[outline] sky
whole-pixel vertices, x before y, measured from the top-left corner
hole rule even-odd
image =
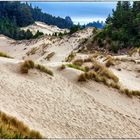
[[[105,21],[105,20],[109,14],[112,14],[112,9],[115,9],[116,5],[116,2],[31,2],[32,6],[37,6],[42,9],[43,12],[48,13],[54,16],[59,16],[65,18],[66,16],[70,16],[72,20],[75,24],[80,23],[81,25],[83,24],[87,24],[87,23],[99,20],[100,21]]]

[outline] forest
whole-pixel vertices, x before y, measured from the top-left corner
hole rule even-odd
[[[59,27],[60,28],[70,28],[73,26],[73,22],[71,21],[70,17],[66,17],[65,19],[59,17],[55,17],[46,13],[44,13],[37,7],[33,8],[32,5],[27,4],[29,3],[13,2],[6,2],[2,1],[4,2],[0,2],[0,34],[3,34],[9,37],[13,38],[17,40],[26,39],[35,38],[43,34],[39,32],[36,33],[36,35],[33,35],[29,30],[25,32],[20,30],[20,27],[24,27],[34,23],[36,21],[40,21],[44,22],[49,25],[55,25]]]
[[[110,50],[116,53],[121,49],[126,48],[136,47],[140,47],[140,2],[138,1],[134,1],[131,5],[129,1],[124,1],[122,2],[120,1],[117,3],[116,10],[113,10],[113,13],[110,17],[110,14],[106,20],[106,24],[103,30],[97,34],[96,38],[95,38],[98,43],[100,47],[103,47],[107,45],[105,44],[109,44],[110,47],[109,48]]]

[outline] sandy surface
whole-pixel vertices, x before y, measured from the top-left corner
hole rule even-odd
[[[32,128],[41,132],[42,135],[46,138],[129,138],[140,138],[140,100],[136,97],[130,98],[121,94],[116,90],[99,83],[92,81],[83,84],[77,82],[77,78],[81,71],[70,68],[67,68],[62,71],[58,70],[62,63],[69,54],[78,47],[81,40],[91,35],[93,28],[89,28],[78,32],[71,36],[67,36],[61,39],[59,38],[53,38],[46,36],[39,39],[26,41],[16,42],[0,35],[1,46],[0,44],[0,51],[5,52],[14,57],[14,59],[4,58],[0,57],[0,110],[16,117]],[[119,65],[109,68],[120,78],[120,82],[125,86],[139,90],[140,82],[138,77],[139,75],[139,64],[135,64],[131,62],[124,62]],[[51,69],[54,73],[53,77],[36,70],[30,70],[28,75],[21,74],[19,71],[20,62],[24,59],[29,59],[29,58],[39,63],[42,63]],[[48,61],[44,59],[50,52],[55,52],[55,55]],[[38,48],[34,54],[28,56],[27,53],[34,47]],[[121,71],[116,70],[121,67]],[[79,53],[77,57],[81,57]],[[131,84],[133,80],[133,85]]]
[[[77,86],[66,79],[56,74],[55,77],[51,77],[45,74],[40,73],[36,71],[32,71],[26,76],[17,73],[18,69],[13,65],[7,63],[2,65],[3,68],[0,72],[1,73],[0,80],[0,90],[1,92],[0,97],[1,101],[0,103],[1,109],[17,117],[33,128],[40,131],[45,137],[69,138],[73,137],[74,138],[78,137],[79,138],[104,137],[139,137],[140,135],[139,120],[127,116],[115,110],[98,102],[93,95],[87,94],[87,91],[82,90]],[[99,91],[91,91],[94,93]]]
[[[50,35],[48,34],[52,35],[53,33],[57,33],[62,32],[60,33],[69,32],[69,30],[67,29],[61,29],[56,26],[50,25],[48,25],[42,22],[37,21],[32,25],[30,25],[26,27],[22,27],[21,30],[25,30],[25,31],[29,29],[34,35],[37,31],[43,32],[45,34]]]

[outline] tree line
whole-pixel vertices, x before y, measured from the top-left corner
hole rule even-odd
[[[36,20],[41,21],[46,23],[50,25],[55,25],[61,28],[70,28],[73,26],[73,22],[71,21],[70,17],[66,17],[65,19],[59,17],[55,17],[46,13],[44,13],[37,7],[33,8],[32,5],[27,4],[29,3],[13,2],[7,2],[2,1],[1,3],[0,1],[0,34],[3,34],[14,39],[20,40],[22,39],[26,39],[35,38],[43,34],[44,33],[39,32],[39,31],[34,35],[28,30],[26,31],[20,30],[20,27],[24,27],[34,23]]]
[[[103,42],[105,42],[107,41],[111,46],[110,45],[110,50],[112,50],[116,53],[119,49],[131,47],[140,47],[140,2],[138,1],[134,1],[132,5],[131,5],[129,1],[119,1],[116,6],[116,8],[117,9],[113,10],[113,13],[110,17],[110,14],[106,20],[106,24],[102,32],[101,32],[97,35],[98,41],[101,46],[104,46]],[[106,41],[104,41],[105,39]]]

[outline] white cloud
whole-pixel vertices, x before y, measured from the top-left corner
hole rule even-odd
[[[90,17],[71,17],[73,22],[75,23],[73,24],[77,24],[80,23],[81,25],[86,24],[90,22],[96,21],[100,20],[98,21],[105,21],[106,19],[107,18],[97,17],[92,18]]]

